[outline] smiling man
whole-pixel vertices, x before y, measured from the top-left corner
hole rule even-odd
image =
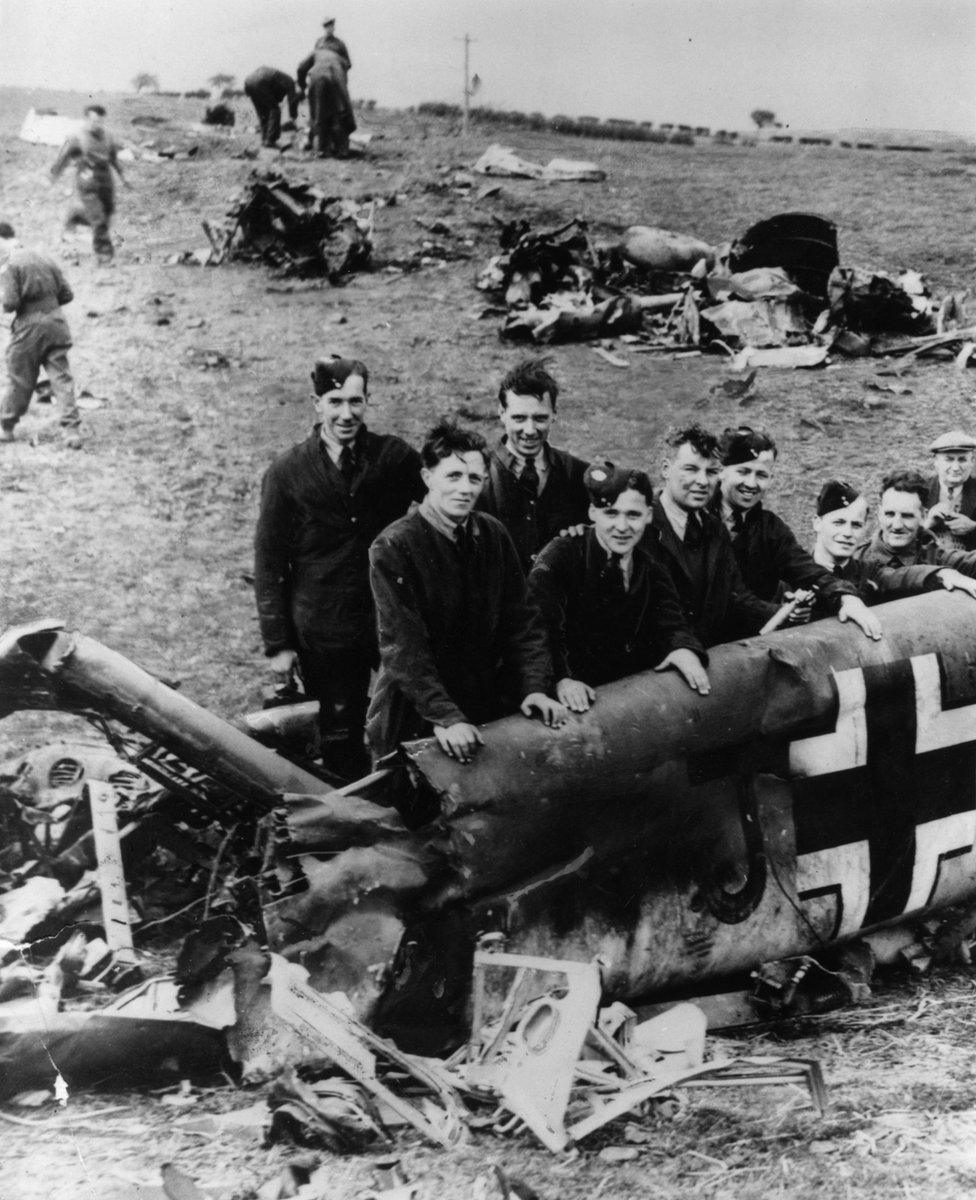
[[[484,739],[477,726],[520,709],[525,716],[537,715],[549,726],[565,723],[566,709],[546,694],[552,686],[552,668],[544,631],[536,610],[527,603],[525,580],[509,534],[495,518],[473,510],[486,479],[487,448],[481,436],[445,421],[432,429],[422,449],[422,478],[428,492],[420,505],[381,533],[370,549],[370,578],[377,611],[381,662],[367,721],[367,737],[375,758],[381,759],[403,741],[433,734],[444,752],[462,763],[470,762]]]
[[[275,460],[264,477],[260,512],[255,537],[255,591],[262,637],[272,670],[282,684],[299,668],[308,695],[320,702],[319,725],[323,763],[343,780],[359,777],[368,769],[363,732],[371,670],[378,662],[374,612],[368,578],[368,547],[377,534],[423,495],[420,456],[399,438],[368,431],[365,421],[368,404],[368,370],[361,361],[335,357],[316,361],[312,375],[314,391],[311,398],[317,421],[311,436]]]
[[[646,473],[603,463],[592,464],[585,475],[592,524],[581,537],[557,537],[542,549],[529,576],[530,598],[539,606],[547,631],[555,675],[557,698],[573,712],[588,710],[599,685],[645,670],[677,670],[689,687],[706,696],[710,689],[706,670],[708,654],[686,623],[678,597],[665,570],[640,543],[652,517],[653,489]]]
[[[926,512],[925,507],[930,491],[928,482],[918,471],[899,469],[888,474],[883,478],[877,514],[878,528],[871,540],[859,544],[854,552],[853,558],[894,568],[921,564],[950,567],[970,576],[976,576],[976,552],[944,548],[925,526]]]
[[[723,472],[718,439],[697,423],[668,433],[663,468],[664,487],[653,505],[652,519],[646,535],[646,544],[668,572],[680,600],[687,623],[705,647],[743,636],[755,635],[777,611],[777,606],[761,599],[745,586],[739,570],[728,531],[722,521],[708,508]]]
[[[490,454],[487,480],[477,507],[502,521],[514,541],[523,570],[528,572],[538,551],[562,530],[586,523],[589,500],[583,480],[587,464],[569,453],[550,446],[549,437],[556,419],[558,387],[543,358],[525,359],[506,374],[498,386],[498,415],[504,432],[500,443]]]
[[[853,584],[866,603],[878,603],[943,587],[949,590],[960,589],[976,599],[976,581],[952,568],[929,564],[920,564],[893,566],[855,555],[856,548],[863,542],[868,518],[867,500],[857,489],[844,481],[833,479],[824,484],[819,494],[813,524],[816,537],[813,552],[814,560],[837,577]],[[815,618],[828,614],[817,606],[814,612]]]
[[[814,561],[782,519],[765,507],[763,502],[772,482],[777,459],[777,447],[768,433],[741,426],[726,429],[719,447],[723,465],[719,487],[712,505],[713,511],[721,517],[731,537],[736,559],[745,585],[764,601],[777,601],[783,585],[791,589],[816,590],[820,596],[819,606],[823,612],[836,612],[841,621],[852,620],[869,636],[876,640],[880,637],[880,625],[857,594],[857,588]]]
[[[973,477],[974,461],[976,457],[976,438],[957,430],[941,435],[928,447],[934,458],[935,476],[928,481],[927,505],[928,509],[927,524],[938,542],[945,549],[976,550],[976,481]]]

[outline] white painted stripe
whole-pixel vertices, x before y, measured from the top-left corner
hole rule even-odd
[[[910,894],[904,911],[909,912],[921,908],[928,903],[938,877],[940,856],[959,850],[971,850],[976,840],[976,812],[970,810],[920,824],[916,828],[916,849]]]
[[[938,659],[934,653],[910,658],[915,681],[917,734],[916,739],[916,755],[961,744],[976,741],[976,704],[946,711],[942,709],[942,695]]]
[[[117,794],[114,787],[107,783],[93,780],[86,785],[91,811],[106,944],[115,954],[118,961],[127,962],[135,961],[126,886],[122,862],[117,814]]]
[[[867,840],[797,856],[796,888],[800,897],[806,892],[832,887],[840,887],[843,905],[843,915],[837,936],[844,936],[855,932],[861,928],[870,898],[870,854]],[[803,902],[812,906],[833,906],[835,901],[828,897],[816,897]],[[823,930],[824,936],[831,931]]]
[[[865,711],[865,685],[863,673],[859,667],[834,673],[839,699],[839,708],[834,732],[792,742],[789,753],[790,774],[806,777],[828,774],[864,766],[867,761],[867,737]]]

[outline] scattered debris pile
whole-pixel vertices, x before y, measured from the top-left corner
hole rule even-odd
[[[260,262],[272,268],[276,277],[327,277],[333,284],[352,273],[370,269],[373,247],[375,203],[362,204],[347,198],[331,196],[306,181],[291,181],[281,172],[254,170],[243,192],[236,196],[223,224],[202,223],[211,247],[202,257],[197,252],[184,251],[170,262],[199,262],[214,266],[228,260]]]
[[[494,143],[484,152],[471,169],[478,174],[509,178],[529,178],[552,182],[570,181],[599,182],[606,180],[606,172],[589,161],[555,158],[544,166],[522,158],[511,148]]]
[[[481,315],[503,315],[502,338],[541,343],[619,337],[640,352],[701,350],[728,354],[737,370],[760,366],[819,366],[830,355],[920,355],[942,351],[954,354],[961,366],[972,360],[976,332],[963,307],[964,295],[936,301],[919,272],[906,271],[898,275],[839,266],[836,225],[815,215],[787,212],[757,223],[736,241],[713,247],[692,236],[650,226],[631,226],[614,244],[594,245],[581,218],[554,230],[536,231],[524,219],[500,226],[500,251],[479,275],[475,285],[501,302]]]

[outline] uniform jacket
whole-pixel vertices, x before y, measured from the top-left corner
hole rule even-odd
[[[117,170],[118,145],[113,136],[104,129],[94,130],[83,128],[66,139],[51,170],[52,177],[57,179],[71,161],[76,163],[78,189],[83,191],[89,189],[114,191],[113,167]]]
[[[283,99],[287,99],[290,117],[295,120],[298,105],[297,92],[294,80],[286,73],[278,69],[267,67],[260,67],[249,74],[244,81],[244,91],[250,97],[268,106],[280,104]]]
[[[917,565],[897,567],[889,567],[878,562],[852,556],[847,561],[836,566],[833,572],[837,578],[853,585],[861,599],[868,605],[878,604],[935,589],[941,586],[937,576],[939,567],[930,565]],[[814,604],[812,619],[820,619],[831,614],[831,610],[822,597],[818,597]]]
[[[897,568],[928,565],[955,569],[967,575],[976,577],[976,552],[947,549],[942,548],[931,532],[922,528],[908,547],[896,551],[888,548],[883,541],[879,530],[873,537],[856,548],[853,555],[855,559],[889,568]]]
[[[971,477],[962,484],[960,512],[971,519],[976,520],[976,478]],[[926,507],[929,508],[938,503],[940,496],[940,485],[937,476],[933,476],[928,481],[929,490]],[[966,550],[976,550],[976,531],[960,540]]]
[[[569,453],[547,445],[546,450],[549,468],[545,486],[534,501],[520,484],[518,476],[511,466],[511,456],[502,443],[489,454],[486,484],[477,504],[478,509],[495,517],[505,525],[514,541],[523,571],[528,572],[537,553],[562,530],[570,526],[588,522],[589,496],[583,484],[587,464]]]
[[[665,569],[640,545],[634,550],[629,588],[624,592],[619,566],[600,544],[591,526],[582,537],[557,537],[540,551],[529,577],[529,598],[539,608],[547,631],[555,679],[573,678],[595,686],[652,668],[674,649],[689,648],[707,663],[705,649],[687,625],[678,596]]]
[[[763,600],[774,602],[778,600],[781,584],[786,584],[789,589],[817,587],[827,603],[837,607],[843,594],[857,594],[854,586],[837,578],[819,565],[799,543],[789,526],[776,514],[758,504],[743,514],[743,530],[731,540],[744,585]],[[721,509],[719,500],[712,512],[721,520]]]
[[[13,331],[38,323],[64,325],[64,337],[68,337],[67,325],[59,308],[73,299],[73,293],[58,265],[42,254],[26,248],[17,248],[11,253],[7,263],[0,271],[0,297],[4,311],[15,313],[12,325]]]
[[[338,55],[343,62],[347,72],[352,68],[351,59],[346,45],[343,40],[338,38],[333,34],[320,36],[315,43],[313,50],[327,49]]]
[[[260,510],[255,537],[255,592],[263,641],[268,656],[286,648],[320,650],[375,647],[375,621],[368,577],[368,547],[378,533],[407,510],[411,502],[423,494],[419,455],[398,437],[361,430],[356,440],[357,463],[350,493],[337,466],[328,457],[316,426],[310,437],[275,459],[264,477]]]
[[[721,521],[706,509],[700,512],[705,547],[704,554],[706,588],[701,602],[694,593],[683,544],[678,538],[659,499],[654,500],[652,521],[642,542],[666,569],[677,592],[687,623],[706,647],[744,636],[753,636],[777,610],[777,606],[761,599],[747,588],[742,579],[728,532]]]
[[[367,739],[378,757],[394,749],[400,741],[428,733],[432,724],[481,723],[514,711],[528,693],[550,691],[553,680],[546,638],[538,612],[527,603],[525,580],[509,535],[497,520],[480,512],[469,515],[472,549],[466,554],[416,509],[383,531],[370,549],[370,577],[378,618],[380,666],[367,721]]]

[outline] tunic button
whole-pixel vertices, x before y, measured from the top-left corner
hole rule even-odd
[[[351,518],[351,523],[355,524],[356,523],[357,523],[358,518],[354,516],[352,517]]]

